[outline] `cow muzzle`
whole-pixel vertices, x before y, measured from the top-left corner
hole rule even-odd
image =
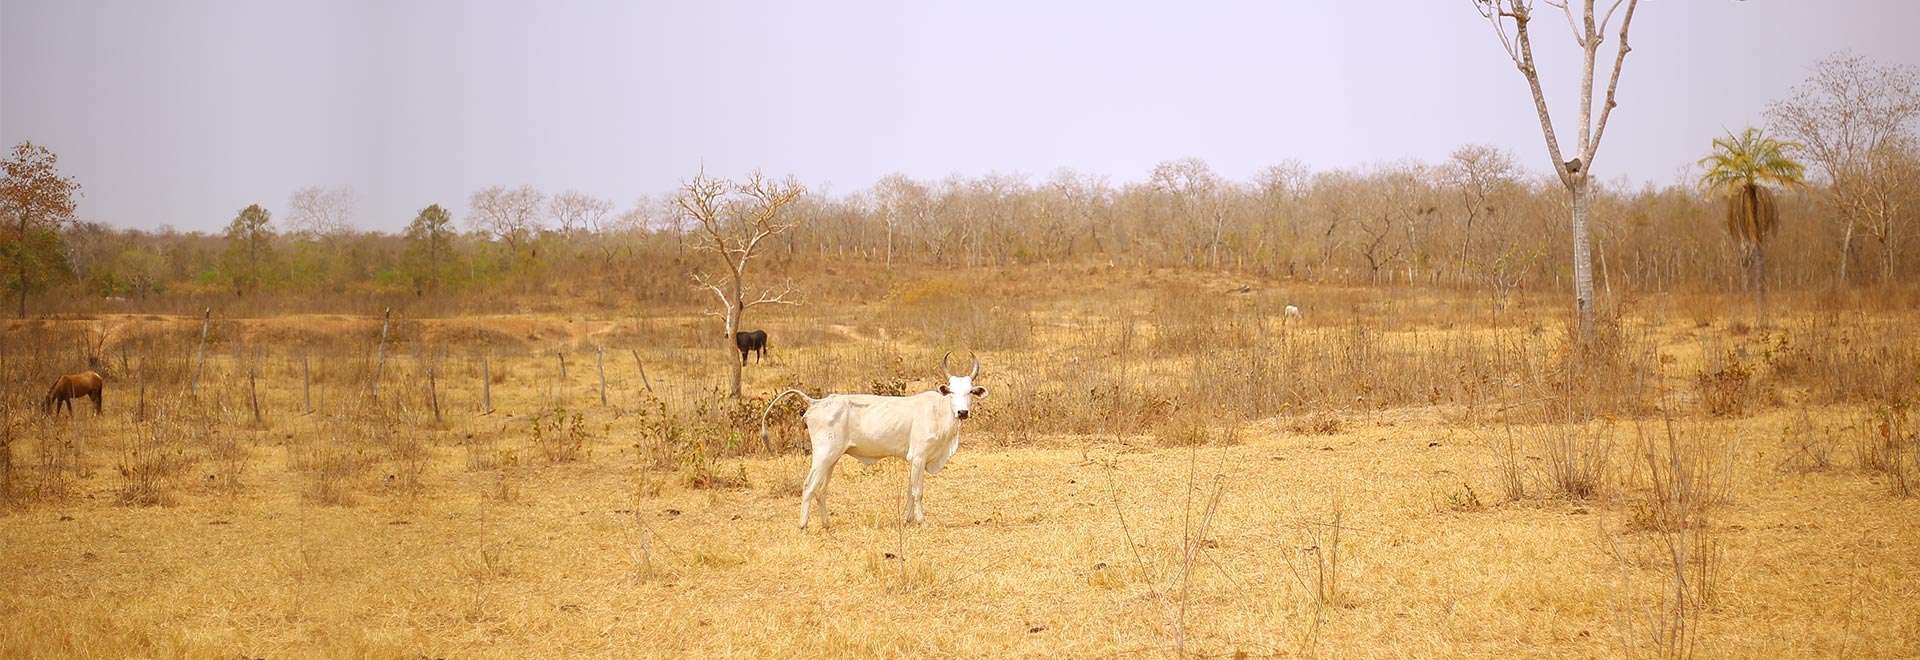
[[[959,419],[967,419],[969,416],[969,411],[965,410],[956,411],[956,417]]]

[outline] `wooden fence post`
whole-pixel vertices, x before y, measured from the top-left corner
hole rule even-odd
[[[442,419],[440,406],[437,395],[437,388],[436,373],[434,368],[430,366],[428,370],[430,398],[435,417],[436,423],[441,423]]]
[[[377,350],[376,372],[373,379],[372,388],[372,394],[376,399],[378,395],[378,387],[384,364],[384,342],[387,336],[390,323],[391,307],[385,309],[382,329]]]
[[[205,308],[204,315],[203,329],[196,360],[196,367],[191,389],[191,396],[197,400],[198,392],[198,387],[204,366],[205,346],[210,326],[210,308]]]
[[[636,349],[629,349],[636,362],[644,386],[649,393],[653,392],[650,382],[647,377],[644,369],[644,365],[640,359]]]
[[[313,408],[311,404],[310,389],[310,363],[309,356],[303,355],[303,402],[304,410],[303,415],[313,413]]]
[[[483,415],[493,413],[493,408],[491,404],[490,387],[491,382],[490,369],[490,355],[483,356]]]
[[[560,379],[552,383],[549,388],[550,398],[550,405],[557,410],[562,407],[561,398],[566,386],[565,382],[567,377],[564,353],[560,351],[556,351],[556,356],[558,359],[560,371]]]
[[[604,348],[596,345],[596,366],[598,373],[600,388],[600,397],[602,406],[607,406],[607,401],[606,383],[604,371]]]
[[[248,366],[248,375],[250,394],[250,403],[256,424],[261,422],[261,415],[258,403],[257,388],[254,367]]]

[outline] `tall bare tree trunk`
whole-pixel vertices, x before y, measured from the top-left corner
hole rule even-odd
[[[1575,174],[1570,190],[1572,201],[1572,229],[1574,244],[1574,281],[1576,297],[1576,310],[1579,320],[1581,336],[1590,339],[1594,336],[1595,326],[1594,290],[1588,220],[1589,178],[1583,174]]]
[[[1626,11],[1620,23],[1617,49],[1596,122],[1593,115],[1596,58],[1607,25],[1621,2],[1612,3],[1603,19],[1596,14],[1593,0],[1579,3],[1579,19],[1575,18],[1575,4],[1556,4],[1575,33],[1574,41],[1584,53],[1578,102],[1578,137],[1571,160],[1565,160],[1555,133],[1533,56],[1528,25],[1532,17],[1532,3],[1525,0],[1495,0],[1478,4],[1482,15],[1492,23],[1505,50],[1529,85],[1551,159],[1559,178],[1570,194],[1574,251],[1574,279],[1577,311],[1582,341],[1592,341],[1596,324],[1590,240],[1587,220],[1592,164],[1615,101],[1618,80],[1628,51],[1627,35],[1638,0],[1623,0]],[[1512,20],[1513,32],[1509,35],[1505,21]]]
[[[1839,284],[1847,284],[1847,262],[1853,255],[1853,220],[1850,216],[1847,220],[1847,231],[1839,239]]]
[[[725,343],[728,349],[730,376],[730,396],[737,399],[742,395],[742,373],[745,359],[736,360],[732,359],[737,352],[736,333],[740,331],[739,326],[744,311],[742,295],[741,274],[737,273],[733,279],[732,303],[727,310],[725,325]]]

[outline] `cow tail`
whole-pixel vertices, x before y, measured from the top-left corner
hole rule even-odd
[[[760,435],[763,444],[763,448],[768,454],[773,452],[767,431],[767,418],[779,400],[790,394],[798,395],[810,404],[817,400],[808,396],[801,390],[789,388],[775,395],[770,401],[762,416],[761,422]]]

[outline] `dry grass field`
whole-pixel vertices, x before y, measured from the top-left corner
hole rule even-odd
[[[771,360],[746,367],[747,401],[729,401],[716,323],[689,309],[393,320],[383,344],[379,317],[214,318],[199,369],[200,318],[123,314],[6,322],[0,534],[0,657],[730,657],[1920,657],[1920,415],[1920,319],[1913,291],[1779,294],[1774,327],[1754,329],[1744,297],[1676,294],[1620,300],[1596,345],[1570,346],[1562,296],[1522,297],[1497,305],[1480,293],[1332,287],[1177,272],[1034,270],[949,272],[877,286],[749,320],[772,334]],[[759,450],[760,406],[778,388],[908,394],[933,385],[944,350],[978,351],[989,393],[963,427],[960,454],[927,484],[925,525],[904,527],[905,464],[841,461],[833,485],[831,529],[797,530],[798,492],[808,462],[793,406],[775,410],[775,455]],[[41,416],[38,401],[54,375],[83,367],[90,352],[109,377],[105,415]]]

